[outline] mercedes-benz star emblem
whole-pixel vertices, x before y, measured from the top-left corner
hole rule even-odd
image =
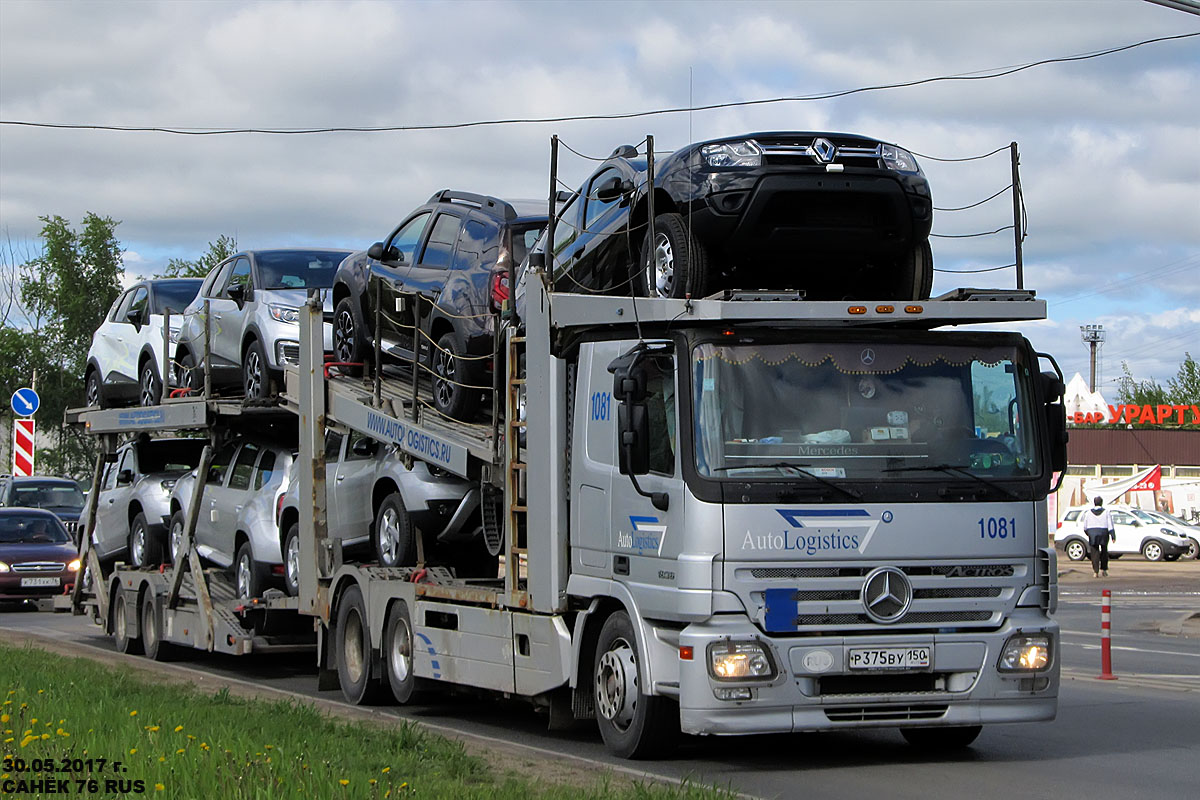
[[[860,357],[861,363],[865,365],[870,365],[874,363],[876,357],[872,348],[866,348],[861,352]]]
[[[818,162],[827,164],[832,162],[836,155],[837,149],[833,143],[824,138],[816,138],[808,148],[809,154],[815,158]]]
[[[913,593],[910,581],[902,571],[893,567],[880,567],[868,574],[863,586],[861,597],[866,612],[872,619],[885,624],[895,622],[905,615],[911,603]]]

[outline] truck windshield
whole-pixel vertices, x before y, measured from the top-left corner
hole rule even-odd
[[[1011,346],[891,343],[699,344],[693,349],[695,469],[703,477],[743,481],[785,481],[806,478],[888,481],[922,479],[1023,477],[1039,474],[1038,452],[1031,427],[1028,370]]]

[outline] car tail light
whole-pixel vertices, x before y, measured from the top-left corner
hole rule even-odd
[[[492,310],[498,312],[504,310],[510,297],[510,290],[509,277],[507,272],[494,272],[491,277],[490,288],[490,293]]]
[[[277,528],[280,523],[282,510],[285,497],[285,493],[280,493],[277,499],[276,508],[276,522]]]

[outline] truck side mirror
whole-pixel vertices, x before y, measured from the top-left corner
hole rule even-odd
[[[1064,473],[1067,466],[1067,452],[1068,432],[1066,422],[1066,409],[1064,404],[1059,402],[1065,393],[1065,386],[1055,373],[1045,371],[1039,375],[1039,386],[1043,401],[1047,434],[1050,447],[1050,466],[1053,471]]]

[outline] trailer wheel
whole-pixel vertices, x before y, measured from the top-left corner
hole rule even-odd
[[[669,699],[645,694],[640,684],[639,671],[639,655],[632,625],[626,611],[614,612],[604,623],[599,634],[594,662],[593,679],[596,721],[607,748],[618,757],[636,759],[653,757],[668,751],[674,747],[679,731],[678,707]]]
[[[150,659],[156,661],[172,661],[177,649],[171,644],[163,641],[163,631],[161,607],[155,602],[155,597],[151,591],[146,591],[142,597],[140,621],[141,638],[145,655]]]
[[[673,212],[656,215],[652,231],[646,235],[637,264],[634,268],[635,284],[640,296],[678,298],[690,295],[696,298],[702,297],[707,293],[709,261],[705,247],[690,232],[681,215]]]
[[[413,703],[418,696],[425,681],[415,677],[414,660],[415,645],[410,613],[406,601],[399,600],[394,603],[389,611],[386,623],[384,645],[385,650],[384,661],[389,686],[396,701],[401,705]]]
[[[118,590],[113,605],[113,629],[115,640],[115,645],[118,652],[134,655],[142,653],[142,641],[136,637],[131,629],[128,617],[127,601],[124,592]]]
[[[131,564],[136,567],[156,566],[162,562],[161,545],[158,539],[151,535],[144,513],[138,513],[133,519],[130,530],[128,547]]]
[[[293,523],[289,529],[285,538],[283,553],[284,559],[284,587],[287,594],[294,597],[298,595],[299,589],[300,554],[299,539],[299,528],[298,523]]]
[[[356,585],[346,590],[339,603],[334,634],[338,678],[344,697],[354,705],[372,704],[377,700],[382,688],[378,680],[371,675],[371,656],[370,639],[364,601],[360,588]]]
[[[950,751],[965,748],[973,743],[983,729],[981,725],[974,726],[907,728],[902,728],[900,732],[909,744],[922,749],[933,751]]]
[[[393,492],[384,499],[380,506],[375,519],[373,539],[377,556],[381,565],[385,567],[412,566],[415,562],[416,548],[414,529],[410,517],[398,492]]]

